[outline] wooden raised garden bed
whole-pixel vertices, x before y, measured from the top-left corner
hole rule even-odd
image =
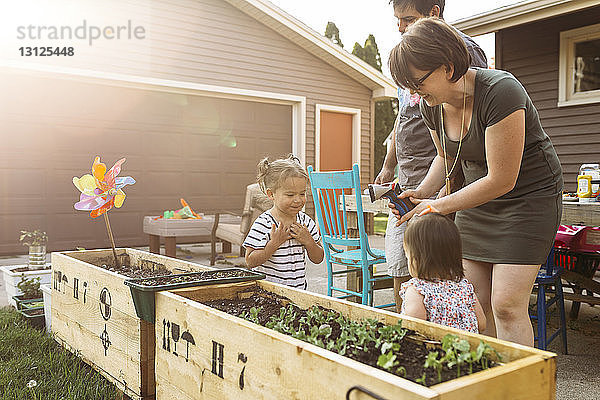
[[[156,295],[156,389],[157,399],[291,399],[373,399],[369,392],[383,399],[555,399],[556,354],[551,353],[406,317],[402,322],[402,326],[439,342],[448,334],[454,334],[469,342],[471,349],[477,348],[482,339],[502,356],[502,362],[491,368],[427,387],[378,368],[364,364],[336,353],[205,305],[211,302],[216,306],[228,303],[224,299],[241,299],[256,295],[263,288],[268,298],[272,294],[283,296],[302,309],[318,306],[337,312],[351,320],[375,319],[389,326],[398,324],[397,314],[263,281],[182,289],[170,292],[161,292]],[[491,364],[499,360],[491,353]]]
[[[135,269],[142,269],[145,276],[164,275],[166,270],[176,273],[207,270],[211,268],[138,250],[128,249],[117,249],[121,264],[130,265],[131,271],[113,271],[100,267],[104,264],[111,266],[114,260],[111,249],[52,253],[52,330],[57,340],[99,371],[133,399],[152,399],[155,394],[154,371],[155,336],[154,324],[140,319],[137,315],[129,287],[124,284],[125,280],[142,276]]]

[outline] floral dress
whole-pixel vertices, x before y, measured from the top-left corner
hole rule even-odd
[[[475,311],[476,299],[473,286],[465,277],[459,282],[448,280],[437,280],[431,281],[415,278],[413,278],[401,285],[400,294],[403,301],[402,306],[402,313],[406,312],[404,299],[407,289],[411,286],[415,288],[417,292],[424,297],[423,301],[427,314],[428,321],[464,330],[471,332],[478,333],[478,325]]]

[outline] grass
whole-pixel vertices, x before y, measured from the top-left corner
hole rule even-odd
[[[381,235],[385,235],[388,218],[388,215],[384,214],[376,214],[374,218],[374,233],[377,234]]]
[[[48,399],[65,400],[88,399],[119,399],[123,396],[111,383],[75,356],[60,346],[44,331],[28,327],[15,310],[11,308],[0,308],[0,399],[29,400]]]

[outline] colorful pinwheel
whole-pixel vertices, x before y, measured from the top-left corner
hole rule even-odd
[[[73,183],[81,193],[80,197],[80,201],[74,204],[75,209],[83,211],[90,211],[91,218],[95,218],[105,213],[114,206],[120,209],[126,196],[122,189],[124,186],[134,184],[135,180],[131,176],[123,177],[117,177],[121,170],[121,164],[125,161],[125,157],[116,162],[110,170],[106,173],[106,165],[100,162],[100,157],[96,156],[92,166],[92,174],[85,174],[81,178],[73,177]]]
[[[85,211],[89,211],[92,218],[104,215],[107,231],[111,244],[116,268],[119,265],[114,240],[107,213],[113,206],[120,208],[126,196],[122,189],[126,185],[134,184],[135,180],[131,177],[117,177],[121,170],[121,164],[126,160],[124,158],[116,162],[110,170],[106,173],[106,165],[100,162],[100,157],[96,156],[92,166],[92,174],[85,174],[81,178],[73,177],[73,183],[81,193],[79,202],[74,204],[74,209]]]

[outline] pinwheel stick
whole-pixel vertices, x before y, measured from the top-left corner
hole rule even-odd
[[[108,217],[108,213],[106,212],[103,214],[107,228],[108,235],[111,243],[113,253],[115,260],[115,267],[119,266],[114,240]]]

